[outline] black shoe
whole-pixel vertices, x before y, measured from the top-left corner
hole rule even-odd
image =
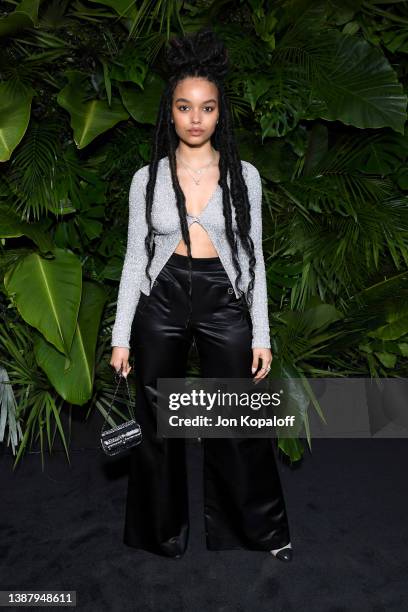
[[[287,548],[287,549],[282,550],[277,553],[276,558],[283,561],[288,562],[292,561],[293,556],[293,552],[291,548]]]
[[[289,562],[292,561],[293,555],[293,553],[292,548],[284,548],[275,554],[271,553],[275,558],[285,562]]]

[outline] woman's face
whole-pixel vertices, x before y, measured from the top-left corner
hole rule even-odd
[[[215,130],[217,120],[219,116],[218,89],[215,84],[204,78],[196,77],[188,77],[179,82],[174,90],[172,108],[172,116],[176,133],[181,140],[190,146],[201,145],[209,140]]]

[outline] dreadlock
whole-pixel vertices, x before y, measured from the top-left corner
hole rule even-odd
[[[152,288],[152,279],[149,272],[154,254],[153,230],[151,216],[159,160],[167,154],[172,177],[172,183],[175,193],[182,235],[187,248],[188,258],[191,266],[191,245],[186,216],[187,212],[184,194],[179,183],[176,170],[176,156],[175,151],[178,145],[178,137],[171,121],[171,115],[173,95],[178,82],[187,77],[199,77],[207,79],[216,85],[219,95],[219,114],[218,123],[211,138],[212,146],[220,152],[219,168],[220,172],[219,184],[222,189],[222,200],[226,234],[231,250],[233,263],[237,274],[235,285],[239,297],[243,294],[239,286],[242,273],[239,263],[236,236],[232,226],[232,210],[231,201],[234,208],[238,236],[249,260],[250,281],[245,295],[248,306],[252,305],[252,295],[255,277],[254,268],[256,262],[253,242],[249,234],[250,226],[250,206],[247,186],[243,177],[241,164],[233,132],[231,113],[223,82],[227,69],[227,52],[223,44],[210,28],[204,28],[194,34],[181,38],[170,39],[170,47],[167,51],[167,64],[170,70],[170,74],[161,98],[153,139],[151,157],[149,165],[149,177],[146,188],[146,216],[148,231],[145,241],[148,258],[146,273]],[[230,178],[230,188],[227,182],[228,173]]]

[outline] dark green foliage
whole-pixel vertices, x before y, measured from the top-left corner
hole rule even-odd
[[[335,376],[407,377],[408,333],[408,193],[406,111],[407,97],[408,7],[404,2],[298,0],[182,3],[175,0],[131,3],[126,0],[26,1],[4,5],[0,26],[3,50],[0,59],[0,202],[1,271],[4,281],[0,298],[3,322],[0,335],[1,385],[8,385],[1,408],[7,427],[0,435],[20,456],[29,441],[52,442],[57,429],[65,442],[59,411],[97,407],[104,415],[112,382],[110,334],[126,239],[128,192],[132,173],[151,159],[151,145],[161,92],[167,80],[162,57],[169,37],[197,30],[210,22],[228,47],[232,70],[225,84],[241,158],[257,166],[264,180],[264,251],[268,277],[274,376],[312,377]],[[65,287],[69,322],[54,295],[54,280],[73,261],[82,274]],[[279,448],[296,461],[304,451],[299,440],[281,439]],[[45,309],[27,321],[27,299],[40,299]],[[23,283],[17,273],[28,269],[31,273]],[[42,335],[44,326],[55,331],[48,339]],[[190,373],[199,372],[192,354]],[[79,371],[70,391],[70,374]],[[64,358],[51,360],[55,350]],[[64,379],[60,387],[50,382]]]

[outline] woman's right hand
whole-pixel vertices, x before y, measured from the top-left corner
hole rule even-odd
[[[121,347],[115,346],[113,348],[111,357],[110,364],[116,371],[118,373],[122,370],[122,375],[126,378],[132,368],[129,364],[129,349],[125,347]]]

